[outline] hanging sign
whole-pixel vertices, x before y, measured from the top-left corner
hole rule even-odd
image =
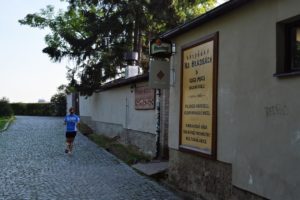
[[[214,34],[182,48],[182,63],[181,106],[180,142],[180,149],[197,152],[207,157],[216,158],[216,103],[217,95],[216,97],[217,83],[217,50],[218,46],[217,44],[218,34]]]
[[[153,39],[150,43],[150,55],[154,57],[167,58],[171,56],[172,52],[172,43],[168,41],[164,41],[164,40],[157,38],[159,39]]]
[[[165,89],[169,88],[170,78],[170,62],[166,61],[158,60],[150,60],[149,67],[150,68],[149,73],[149,87],[157,89]]]

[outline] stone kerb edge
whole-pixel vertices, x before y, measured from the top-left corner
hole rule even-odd
[[[0,129],[0,133],[6,131],[13,120],[13,118],[11,118],[5,125],[3,129],[1,131]]]

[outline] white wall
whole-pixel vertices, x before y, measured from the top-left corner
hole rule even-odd
[[[103,91],[99,93],[95,93],[90,97],[86,99],[84,97],[80,97],[80,116],[90,116],[93,121],[116,124],[122,125],[124,129],[129,129],[138,131],[151,133],[155,134],[156,130],[156,115],[155,110],[135,110],[135,98],[134,89],[132,90],[129,85],[121,87]],[[147,85],[147,82],[137,84],[136,86]]]
[[[66,103],[67,101],[66,109],[66,113],[69,113],[69,108],[72,107],[72,94],[68,94],[66,97]]]
[[[180,95],[180,88],[181,46],[215,32],[219,31],[219,54],[217,134],[217,159],[224,162],[231,163],[233,168],[233,184],[244,189],[271,199],[284,200],[300,199],[300,152],[300,123],[299,119],[300,111],[300,76],[281,79],[272,76],[276,71],[276,23],[280,21],[300,14],[300,0],[256,0],[224,16],[218,18],[174,39],[178,48],[176,55],[173,61],[176,72],[176,81],[175,86],[170,88],[169,141],[170,148],[178,149],[179,139]],[[271,114],[267,111],[273,108],[282,111]]]

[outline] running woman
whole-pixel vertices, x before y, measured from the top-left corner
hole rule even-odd
[[[69,110],[69,114],[65,116],[64,123],[66,126],[66,146],[65,153],[72,154],[73,144],[75,137],[77,133],[77,126],[79,125],[80,117],[74,114],[75,111],[73,107],[72,106]]]

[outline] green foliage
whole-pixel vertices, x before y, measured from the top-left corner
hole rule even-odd
[[[54,108],[54,112],[56,116],[62,116],[66,115],[66,94],[64,93],[60,93],[53,95],[51,98],[51,103],[53,104]]]
[[[75,88],[68,85],[65,85],[64,84],[60,85],[57,89],[58,93],[63,93],[67,95],[68,94],[75,93],[76,92]]]
[[[145,162],[150,160],[150,157],[140,152],[138,148],[132,145],[128,145],[126,146],[118,142],[119,137],[110,138],[100,134],[95,134],[91,128],[87,125],[83,123],[80,123],[79,130],[80,128],[80,132],[87,136],[87,137],[95,143],[108,151],[113,154],[117,157],[125,162],[130,165],[134,164],[138,162]]]
[[[10,104],[16,116],[17,115],[21,115],[36,116],[51,116],[55,115],[55,109],[52,103],[12,103]]]
[[[0,117],[0,131],[2,131],[5,129],[3,128],[8,128],[9,126],[15,118],[14,116],[9,116],[11,117]]]
[[[0,117],[0,130],[2,130],[7,122],[8,121]]]
[[[13,111],[9,103],[9,100],[7,98],[3,97],[4,98],[0,99],[0,117],[9,117],[13,115]]]
[[[23,19],[18,21],[22,24],[41,29],[49,28],[51,32],[45,36],[46,46],[43,50],[53,61],[58,62],[65,58],[75,61],[76,66],[68,71],[68,78],[70,82],[69,86],[73,87],[83,95],[90,95],[102,85],[107,79],[114,78],[118,73],[120,68],[125,66],[123,56],[126,51],[135,51],[139,53],[139,64],[147,70],[148,56],[148,48],[149,40],[158,35],[162,32],[174,27],[185,21],[198,15],[213,7],[217,0],[167,0],[163,1],[159,0],[120,0],[116,1],[106,0],[64,0],[69,4],[67,10],[55,14],[53,6],[49,6],[38,13],[29,14]]]

